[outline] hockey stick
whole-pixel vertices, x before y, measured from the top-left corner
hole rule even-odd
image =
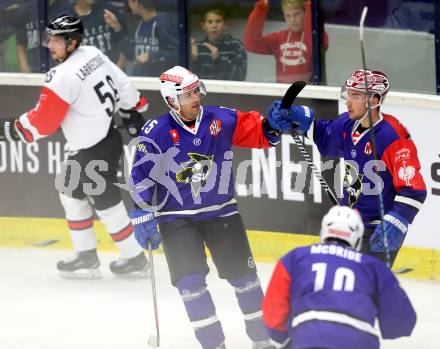
[[[370,128],[370,137],[373,149],[373,156],[375,163],[377,163],[376,142],[374,128],[371,111],[371,107],[366,72],[366,62],[364,46],[363,41],[364,25],[368,10],[368,7],[364,6],[361,16],[359,29],[360,37],[360,41],[362,61],[364,73],[364,79],[366,91],[367,98],[367,109],[368,117]],[[380,215],[380,222],[386,256],[387,264],[388,268],[391,268],[391,261],[387,235],[384,228],[384,206],[382,194],[382,190],[379,190],[378,199],[379,203]],[[377,167],[373,167],[374,169]]]
[[[309,155],[304,145],[299,136],[295,127],[292,127],[291,135],[301,154],[310,167],[312,171],[316,177],[319,181],[321,186],[327,194],[332,203],[336,205],[340,205],[338,200],[336,196],[331,189],[323,177],[321,173],[312,160]],[[296,81],[289,87],[284,96],[281,103],[281,109],[289,109],[292,104],[297,96],[307,84],[303,81]]]
[[[154,348],[160,347],[159,317],[158,314],[157,300],[155,280],[154,265],[153,258],[152,245],[149,241],[148,248],[150,268],[150,276],[152,291],[154,307],[155,319],[156,331],[156,335],[151,334],[148,339],[148,343],[149,347]]]

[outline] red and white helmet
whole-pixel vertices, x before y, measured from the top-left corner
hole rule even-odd
[[[338,239],[347,242],[350,246],[358,251],[360,250],[362,243],[362,238],[364,231],[364,226],[360,214],[355,210],[347,206],[333,206],[323,218],[320,235],[321,242],[324,242],[330,238]]]
[[[165,101],[169,107],[177,112],[180,112],[180,106],[186,104],[191,99],[185,98],[191,90],[198,89],[202,98],[206,95],[206,89],[202,81],[199,80],[198,76],[185,68],[178,66],[174,66],[174,67],[166,71],[160,75],[160,91]]]
[[[345,82],[344,86],[342,88],[341,94],[343,97],[346,96],[348,90],[350,89],[362,92],[367,93],[367,88],[369,93],[371,97],[375,95],[379,95],[379,105],[382,104],[388,92],[390,87],[389,80],[385,73],[379,71],[375,71],[359,69],[353,72]],[[367,81],[367,85],[366,87],[365,81],[365,77]]]

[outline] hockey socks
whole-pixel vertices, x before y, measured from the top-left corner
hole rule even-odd
[[[121,200],[119,203],[112,207],[102,210],[95,210],[100,220],[105,226],[111,237],[124,259],[129,259],[138,256],[143,250],[141,246],[137,242],[133,233],[133,228],[123,202]]]
[[[254,273],[245,276],[239,279],[227,280],[233,286],[241,310],[244,316],[246,331],[250,339],[255,342],[264,341],[268,339],[268,334],[262,319],[262,307],[263,293],[258,276]]]
[[[194,329],[196,338],[200,343],[203,349],[212,349],[220,347],[224,342],[225,338],[221,324],[216,315],[216,310],[211,295],[207,289],[206,280],[206,275],[203,273],[194,273],[182,277],[176,280],[176,286],[184,303],[188,316]]]

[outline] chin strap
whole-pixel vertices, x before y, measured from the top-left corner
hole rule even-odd
[[[368,110],[368,102],[366,102],[366,107],[367,109],[364,115],[358,120],[360,124],[361,123],[362,123],[365,118],[368,118],[369,111]],[[370,109],[372,109],[379,108],[381,104],[382,103],[379,103],[377,104],[373,106],[372,107],[370,103]],[[373,95],[370,99],[370,102],[373,97]],[[370,125],[371,128],[374,125]]]

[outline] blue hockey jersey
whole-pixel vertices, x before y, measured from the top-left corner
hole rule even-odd
[[[426,198],[426,187],[420,172],[420,166],[416,147],[405,127],[393,116],[380,113],[380,119],[374,126],[378,159],[384,166],[375,174],[373,149],[368,129],[361,133],[357,132],[358,122],[349,118],[348,113],[344,113],[334,120],[316,120],[310,131],[313,135],[313,139],[322,155],[343,157],[345,161],[344,196],[342,204],[359,210],[365,223],[377,223],[380,218],[380,214],[377,194],[378,190],[377,184],[381,180],[383,184],[382,196],[383,195],[385,213],[392,210],[401,214],[411,223]]]
[[[400,287],[397,279],[384,263],[377,258],[365,255],[344,245],[322,243],[295,249],[281,258],[275,268],[263,302],[263,311],[264,321],[269,330],[272,339],[279,343],[286,342],[290,337],[292,349],[312,348],[324,348],[328,349],[353,348],[372,349],[379,348],[379,335],[386,340],[410,335],[416,323],[416,314],[406,294]],[[380,332],[374,328],[375,319],[378,320]]]
[[[136,146],[136,155],[131,174],[132,180],[132,199],[140,207],[154,202],[157,209],[156,216],[159,223],[171,221],[180,218],[189,218],[197,220],[204,220],[215,217],[230,215],[237,212],[237,204],[234,198],[234,183],[232,169],[232,146],[252,148],[266,148],[280,141],[280,135],[274,136],[268,135],[262,115],[256,111],[244,112],[219,106],[207,106],[202,109],[193,128],[187,127],[175,113],[168,113],[156,119],[149,119],[140,132],[141,141]]]

